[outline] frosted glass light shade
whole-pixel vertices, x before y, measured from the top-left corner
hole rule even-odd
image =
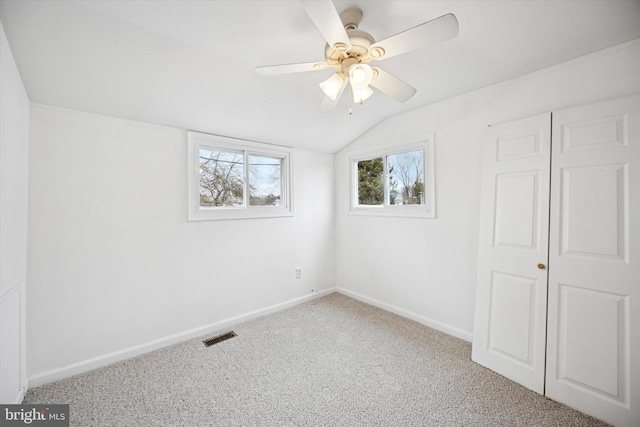
[[[342,91],[347,82],[346,78],[340,73],[336,73],[324,81],[319,84],[320,87],[327,97],[334,101],[335,101]]]
[[[365,64],[353,64],[349,69],[349,74],[352,87],[365,87],[369,85],[373,77],[373,70],[369,65]]]
[[[358,103],[362,104],[364,100],[368,99],[373,93],[373,90],[367,86],[359,87],[354,87],[352,84],[353,101],[354,103]]]

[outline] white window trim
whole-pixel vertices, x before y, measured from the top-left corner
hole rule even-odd
[[[196,221],[285,217],[294,216],[293,203],[292,163],[293,157],[291,148],[267,144],[221,136],[188,131],[187,136],[188,210],[188,221]],[[199,157],[200,147],[204,147],[243,152],[245,157],[249,155],[258,155],[279,157],[283,159],[282,172],[282,183],[281,206],[253,206],[204,208],[200,207],[200,172]],[[248,193],[246,178],[244,194],[247,201]]]
[[[434,144],[434,135],[430,135],[423,141],[416,143],[399,146],[381,148],[377,150],[354,152],[349,155],[349,172],[350,180],[349,203],[349,215],[430,218],[435,218],[436,214]],[[357,163],[359,161],[388,156],[418,149],[424,150],[425,188],[427,195],[426,203],[422,205],[388,205],[388,178],[386,160],[384,164],[384,187],[385,191],[384,200],[384,205],[373,206],[359,205],[357,201],[358,180]]]

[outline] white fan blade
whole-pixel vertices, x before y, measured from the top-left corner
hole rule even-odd
[[[299,0],[307,13],[330,46],[342,51],[346,51],[352,48],[348,35],[333,3],[331,0]]]
[[[263,66],[255,67],[257,74],[262,75],[272,75],[292,73],[322,70],[327,68],[328,64],[324,62],[312,62],[308,63],[304,63],[288,64],[267,66]]]
[[[459,34],[458,22],[454,14],[447,14],[440,17],[424,23],[405,31],[375,43],[370,46],[369,51],[375,59],[381,60],[422,48],[430,44],[439,42],[454,38]]]
[[[338,92],[335,100],[331,100],[328,96],[324,96],[322,103],[320,108],[321,112],[327,112],[332,110],[336,107],[342,96],[344,91],[348,84],[349,80],[348,78],[344,79],[343,83]]]
[[[417,90],[411,86],[387,72],[379,68],[373,68],[377,75],[371,82],[371,85],[382,92],[400,102],[405,102],[415,95]]]

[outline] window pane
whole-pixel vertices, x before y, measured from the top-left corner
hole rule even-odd
[[[407,152],[387,156],[389,181],[389,205],[406,205],[425,204],[424,169],[424,149]]]
[[[282,192],[282,167],[283,159],[276,157],[249,155],[249,176],[250,206],[282,206],[281,196]]]
[[[242,153],[203,148],[200,148],[199,153],[200,175],[200,207],[239,207],[243,206],[244,167]]]
[[[358,170],[358,205],[382,205],[384,200],[384,168],[383,157],[366,160],[362,160],[357,162]]]

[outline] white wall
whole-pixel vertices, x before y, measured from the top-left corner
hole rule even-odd
[[[3,29],[0,22],[0,403],[20,403],[26,386],[23,345],[24,341],[24,299],[26,283],[27,247],[27,216],[29,101],[21,80]]]
[[[325,290],[335,287],[334,156],[298,150],[293,152],[295,217],[270,219],[187,222],[186,131],[36,105],[31,106],[29,209],[28,369],[30,387],[193,336],[203,334],[277,306],[309,297],[312,290]],[[295,280],[295,267],[302,268],[303,279]]]
[[[597,53],[387,119],[341,151],[336,156],[337,251],[338,255],[337,284],[345,293],[386,308],[467,340],[472,339],[475,292],[482,135],[487,125],[505,122],[563,108],[640,92],[640,39]],[[363,217],[349,216],[348,157],[350,151],[420,141],[429,133],[435,133],[437,219]]]

